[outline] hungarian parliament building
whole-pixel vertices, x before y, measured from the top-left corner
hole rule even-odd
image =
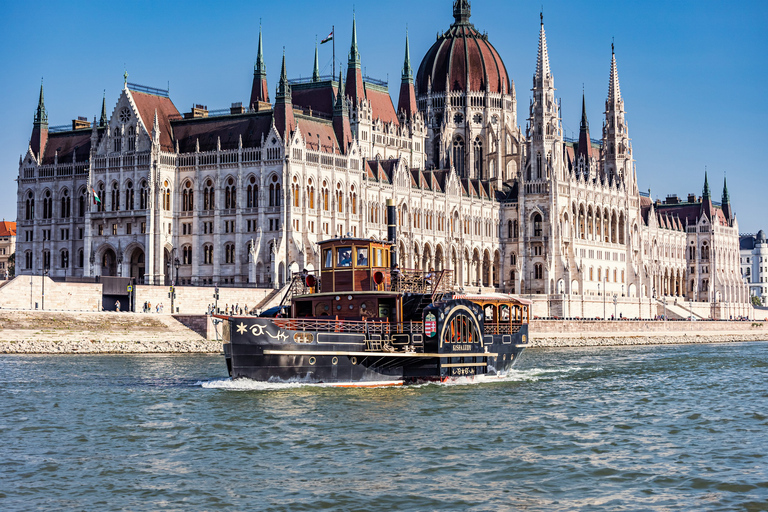
[[[364,76],[354,20],[347,68],[337,76],[320,75],[317,54],[311,79],[289,80],[286,56],[271,99],[260,34],[249,101],[218,112],[201,105],[180,113],[165,90],[125,83],[114,107],[108,109],[104,98],[100,117],[75,119],[70,126],[49,127],[42,86],[28,149],[19,161],[17,273],[80,278],[103,276],[134,277],[138,283],[161,284],[282,287],[294,272],[319,268],[318,240],[341,237],[387,239],[386,204],[391,198],[397,204],[401,268],[450,270],[458,288],[551,296],[598,296],[602,294],[641,298],[673,297],[682,301],[748,303],[749,293],[740,276],[738,226],[724,182],[720,202],[715,202],[705,175],[702,193],[654,200],[638,189],[636,169],[614,52],[606,63],[608,83],[604,117],[592,132],[583,104],[578,140],[565,138],[542,18],[526,118],[520,121],[515,83],[489,38],[470,22],[470,1],[458,0],[453,5],[453,22],[426,52],[414,76],[407,36],[397,105],[392,101],[387,83]]]

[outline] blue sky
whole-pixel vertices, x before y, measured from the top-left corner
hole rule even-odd
[[[0,92],[6,119],[0,126],[0,218],[15,219],[17,162],[28,146],[41,78],[45,78],[45,97],[50,126],[70,123],[75,117],[98,115],[104,90],[109,110],[115,105],[126,68],[131,82],[163,88],[170,84],[171,97],[181,112],[200,102],[212,109],[227,108],[234,101],[248,102],[260,20],[263,24],[266,63],[273,97],[284,46],[290,78],[311,75],[316,37],[322,39],[336,25],[337,61],[346,61],[351,35],[352,9],[356,11],[361,60],[368,75],[390,81],[390,93],[397,95],[407,25],[414,69],[439,33],[452,23],[452,0],[353,2],[153,1],[113,2],[4,2],[0,19]],[[768,165],[760,149],[768,138],[768,104],[765,95],[768,78],[768,2],[757,0],[734,3],[708,0],[623,2],[543,1],[551,66],[568,136],[578,132],[583,84],[593,137],[599,135],[608,83],[611,39],[615,38],[619,74],[641,191],[651,189],[653,196],[700,194],[706,166],[715,199],[720,197],[724,172],[742,233],[768,228],[764,215]],[[521,124],[526,118],[537,48],[540,2],[474,0],[471,21],[488,36],[501,55],[516,86]],[[321,45],[320,65],[330,74],[331,45]]]

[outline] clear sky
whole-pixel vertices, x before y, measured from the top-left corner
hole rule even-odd
[[[542,4],[550,58],[567,137],[578,133],[583,86],[593,137],[599,137],[608,85],[611,41],[615,38],[618,69],[641,190],[651,189],[654,196],[701,194],[706,166],[715,201],[720,198],[724,173],[742,233],[768,229],[765,213],[768,184],[766,156],[759,152],[768,139],[768,102],[765,94],[768,81],[768,1],[729,2],[712,0],[581,1],[474,0],[471,21],[491,38],[516,85],[520,123],[526,119],[536,58],[540,8]],[[72,0],[68,2],[3,2],[0,20],[0,89],[5,119],[0,125],[0,218],[15,220],[18,162],[28,145],[42,77],[50,126],[66,124],[78,116],[98,115],[104,90],[110,114],[118,98],[126,69],[132,83],[164,88],[169,84],[172,99],[182,113],[198,102],[216,110],[249,99],[260,19],[263,23],[265,54],[272,98],[285,48],[289,78],[311,75],[316,38],[323,39],[336,25],[337,61],[346,62],[351,36],[352,12],[356,10],[359,47],[365,72],[373,77],[390,80],[390,94],[398,95],[407,26],[414,69],[440,32],[452,23],[452,0],[391,0],[387,2],[317,1],[269,2],[239,1],[152,1],[112,2]],[[323,73],[330,73],[331,44],[321,46],[320,60]]]

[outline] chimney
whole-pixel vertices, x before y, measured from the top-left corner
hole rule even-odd
[[[183,114],[185,119],[202,118],[208,118],[208,107],[204,105],[197,104],[192,107],[191,112]]]
[[[688,197],[688,201],[689,203],[693,203],[697,202],[697,199],[695,194],[689,194]]]
[[[82,116],[78,116],[78,118],[72,121],[72,129],[74,130],[87,129],[91,129],[91,124],[87,119],[87,118]]]
[[[666,199],[665,204],[670,205],[675,205],[680,203],[680,198],[676,195],[668,195]]]
[[[231,103],[230,114],[232,115],[241,114],[245,113],[245,108],[242,106],[242,102]]]

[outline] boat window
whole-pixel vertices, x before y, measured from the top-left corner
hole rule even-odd
[[[501,305],[500,308],[500,320],[504,322],[509,321],[510,319],[510,309],[509,305]]]
[[[360,267],[367,267],[369,263],[368,258],[368,248],[357,248],[357,254],[356,265]]]
[[[377,267],[382,267],[382,250],[383,249],[379,248],[375,250],[375,259],[374,266]]]
[[[491,305],[487,305],[484,310],[485,316],[485,320],[488,322],[492,323],[494,320],[494,307]]]
[[[328,249],[324,251],[324,268],[331,268],[333,267],[332,254],[332,250]]]
[[[351,247],[342,247],[337,249],[337,267],[352,267],[352,251]]]

